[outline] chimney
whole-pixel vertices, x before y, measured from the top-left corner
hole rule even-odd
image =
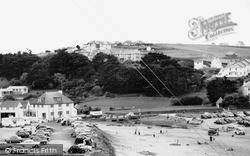
[[[61,90],[57,91],[61,94],[63,94],[63,91]]]

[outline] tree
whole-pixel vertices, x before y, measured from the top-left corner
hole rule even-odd
[[[210,101],[211,102],[215,105],[215,103],[220,97],[224,98],[225,95],[237,92],[237,82],[235,81],[230,81],[226,77],[219,79],[218,77],[217,79],[210,81],[207,85],[207,94]]]
[[[250,104],[249,106],[250,102],[249,104],[249,98],[245,96],[243,96],[237,93],[233,93],[235,94],[230,94],[226,96],[225,97],[222,103],[222,107],[236,106],[238,108],[249,108]]]
[[[216,79],[212,81],[210,81],[207,85],[207,94],[208,98],[210,101],[214,106],[216,105],[216,101],[221,97],[223,98],[224,97],[224,93],[223,84],[221,80],[217,79]]]
[[[93,76],[93,69],[91,63],[86,56],[80,54],[74,53],[70,53],[66,52],[66,49],[60,49],[55,51],[58,53],[50,59],[50,63],[49,70],[50,75],[55,75],[53,74],[58,73],[65,74],[66,78],[69,79],[79,78],[83,78],[86,80],[90,80],[91,76],[92,74]]]
[[[151,65],[149,66],[157,65],[161,67],[169,66],[169,65],[177,67],[181,66],[177,63],[177,61],[168,56],[161,53],[154,53],[156,52],[152,53],[151,52],[149,53],[142,58],[142,62],[141,60],[140,62],[142,66],[147,66],[144,64]]]

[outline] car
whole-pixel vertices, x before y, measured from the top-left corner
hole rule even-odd
[[[218,137],[219,133],[219,128],[210,128],[208,131],[208,135],[211,135],[209,136],[213,135],[217,135]]]
[[[50,140],[50,137],[46,136],[47,135],[42,135],[38,134],[37,136],[43,140]]]
[[[5,150],[7,148],[12,148],[14,144],[9,144],[4,141],[0,141],[0,150]]]
[[[5,140],[6,143],[20,143],[24,140],[20,137],[17,136],[14,136],[10,137],[10,138]]]
[[[16,133],[16,135],[22,138],[26,138],[29,137],[30,133],[26,131],[22,130],[18,130]]]
[[[48,141],[47,139],[42,139],[38,136],[35,136],[32,140],[36,142],[40,142],[41,145],[45,145],[49,142]]]
[[[77,145],[75,145],[71,146],[68,150],[68,153],[72,154],[73,153],[85,153],[85,150],[81,148]]]
[[[36,148],[40,146],[40,142],[35,141],[30,139],[31,140],[26,140],[20,143],[21,145],[25,145],[25,147],[27,147]]]
[[[199,125],[203,123],[203,120],[198,118],[193,118],[189,121],[188,122],[189,124],[194,125]]]
[[[237,135],[245,135],[245,132],[241,130],[236,130],[235,133]]]
[[[27,132],[31,135],[32,133],[32,129],[23,128],[22,130],[26,131]]]
[[[86,151],[90,151],[88,152],[92,151],[92,146],[86,145],[85,144],[85,143],[81,144],[78,144],[77,146]]]
[[[219,118],[221,119],[217,119],[217,120],[213,122],[216,124],[218,124],[223,125],[228,123],[223,119]]]
[[[52,135],[48,132],[46,132],[42,130],[38,130],[37,129],[36,134],[39,134],[48,136]]]
[[[37,130],[41,128],[46,128],[47,130],[51,130],[53,132],[54,131],[53,127],[47,125],[41,124],[37,125],[36,128]]]

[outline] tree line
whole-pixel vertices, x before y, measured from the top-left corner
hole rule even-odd
[[[66,52],[66,49],[58,49],[54,55],[48,55],[42,58],[30,53],[21,53],[0,55],[0,77],[8,79],[11,85],[26,85],[33,89],[62,89],[71,95],[73,99],[85,97],[90,92],[93,87],[98,86],[104,91],[107,92],[123,94],[130,93],[138,93],[150,96],[154,96],[159,94],[152,88],[151,84],[163,95],[169,97],[173,94],[177,96],[199,89],[203,84],[201,77],[203,73],[188,66],[180,65],[177,60],[161,53],[149,53],[142,58],[142,61],[138,62],[129,62],[121,63],[115,56],[103,53],[98,53],[91,62],[86,56],[76,53],[70,53]],[[155,77],[156,74],[162,82],[161,82]],[[168,89],[161,84],[163,82]],[[151,71],[155,73],[154,75]]]

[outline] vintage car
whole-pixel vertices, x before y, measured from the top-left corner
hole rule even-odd
[[[26,138],[29,137],[30,133],[24,130],[18,130],[16,133],[16,135],[22,138]]]
[[[20,143],[24,140],[20,137],[16,136],[13,136],[5,140],[6,143]]]

